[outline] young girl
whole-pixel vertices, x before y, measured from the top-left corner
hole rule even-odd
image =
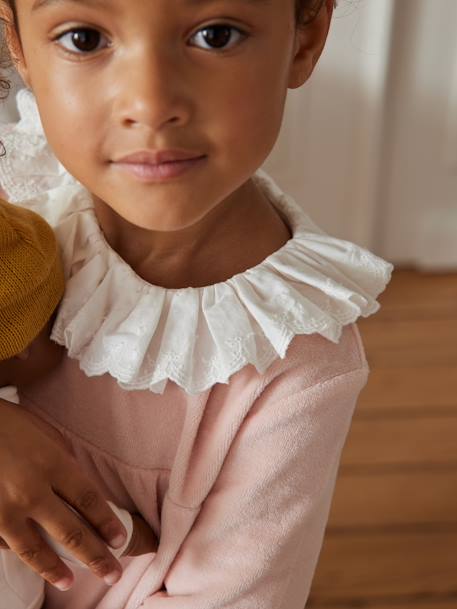
[[[376,298],[389,282],[393,266],[355,244],[328,236],[260,167],[271,151],[280,130],[287,90],[306,83],[325,45],[333,10],[333,0],[153,0],[59,0],[16,0],[5,14],[10,52],[27,87],[17,94],[20,122],[0,129],[5,155],[0,164],[0,181],[9,199],[44,216],[53,225],[63,250],[67,288],[53,328],[52,339],[66,347],[67,355],[49,377],[22,390],[20,398],[27,410],[60,429],[93,484],[120,507],[141,513],[159,538],[157,554],[120,559],[123,575],[111,587],[87,570],[76,569],[70,590],[63,592],[48,583],[45,609],[304,609],[322,543],[341,453],[358,396],[367,381],[369,368],[355,321],[379,310]],[[24,520],[52,520],[52,513],[24,508],[33,504],[13,458],[0,476],[18,489],[19,498],[0,503],[0,537],[17,540],[13,549],[27,547]],[[4,417],[4,438],[21,433]],[[56,495],[65,495],[65,479],[51,485]],[[45,506],[45,481],[33,490]],[[37,570],[40,557],[25,555]],[[26,472],[37,467],[31,456]]]

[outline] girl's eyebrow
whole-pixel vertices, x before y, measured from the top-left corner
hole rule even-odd
[[[54,5],[61,4],[68,2],[76,4],[92,5],[93,6],[106,7],[108,3],[104,0],[35,0],[30,11],[34,12],[40,9]],[[231,0],[252,5],[267,5],[271,4],[271,0]],[[193,5],[209,3],[217,1],[218,0],[187,0],[187,4]]]
[[[272,0],[229,0],[232,2],[237,1],[243,4],[260,5],[270,5],[272,2]],[[202,4],[208,4],[212,2],[214,3],[218,0],[187,0],[187,4],[193,5]]]
[[[54,5],[63,4],[69,2],[76,4],[80,4],[91,5],[95,6],[106,7],[107,3],[103,0],[35,0],[30,11],[34,12],[40,9],[50,6]]]

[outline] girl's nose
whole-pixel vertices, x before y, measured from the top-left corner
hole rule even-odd
[[[148,46],[147,49],[134,53],[117,64],[115,71],[110,77],[113,89],[112,93],[113,109],[117,123],[125,127],[141,126],[156,130],[166,124],[183,125],[189,121],[192,110],[192,104],[187,91],[188,82],[178,61],[171,53],[161,52]]]

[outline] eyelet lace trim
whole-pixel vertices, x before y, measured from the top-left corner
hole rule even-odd
[[[34,96],[27,88],[17,93],[19,123],[0,125],[0,137],[7,155],[0,159],[0,182],[11,201],[40,213],[54,228],[62,249],[67,279],[66,291],[52,333],[53,339],[67,348],[70,357],[76,358],[88,376],[111,374],[125,390],[146,389],[161,395],[170,379],[190,394],[201,393],[217,383],[228,383],[231,376],[248,364],[253,364],[260,374],[278,357],[283,358],[294,335],[318,333],[335,343],[339,341],[343,326],[377,312],[380,306],[376,299],[390,281],[393,265],[351,242],[331,237],[314,224],[300,206],[280,189],[270,176],[260,169],[253,177],[273,204],[288,220],[294,237],[259,264],[223,282],[197,288],[168,289],[146,283],[108,245],[97,222],[90,193],[66,171],[51,151],[42,128]]]

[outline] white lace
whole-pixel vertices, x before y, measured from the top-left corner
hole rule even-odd
[[[124,389],[147,389],[162,394],[169,378],[190,394],[201,393],[217,383],[228,383],[230,376],[248,364],[253,364],[260,374],[278,357],[283,358],[294,335],[318,333],[335,343],[339,341],[343,326],[377,312],[380,306],[376,299],[390,281],[393,265],[351,242],[331,237],[315,225],[299,205],[281,190],[264,171],[260,170],[253,177],[273,204],[288,220],[293,236],[287,243],[256,266],[215,285],[194,288],[168,289],[145,282],[108,245],[97,222],[90,193],[66,171],[52,153],[46,141],[33,94],[26,88],[16,94],[20,121],[13,125],[0,124],[0,136],[7,153],[0,161],[0,182],[11,201],[37,211],[54,227],[62,249],[67,278],[66,291],[52,333],[53,339],[67,347],[69,356],[79,360],[81,368],[90,376],[110,373]]]

